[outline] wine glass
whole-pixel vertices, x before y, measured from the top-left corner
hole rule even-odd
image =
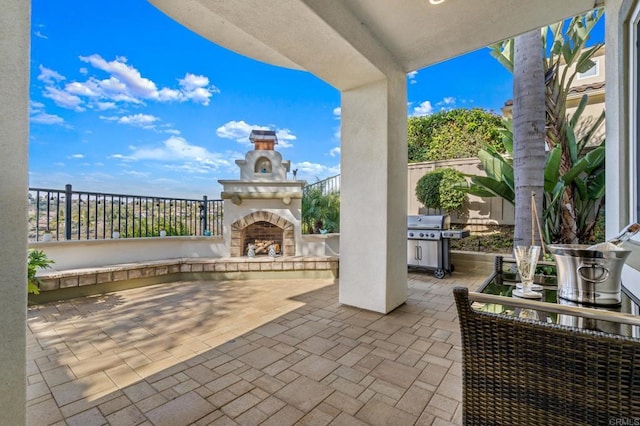
[[[516,261],[516,265],[521,278],[522,284],[521,292],[515,294],[524,297],[532,297],[539,298],[542,294],[532,291],[533,280],[538,260],[540,255],[541,247],[539,246],[516,246],[514,250]]]

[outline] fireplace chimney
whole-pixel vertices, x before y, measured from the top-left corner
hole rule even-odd
[[[254,150],[261,150],[274,151],[274,145],[278,143],[277,138],[275,131],[267,130],[252,130],[249,137],[250,141],[254,144]]]

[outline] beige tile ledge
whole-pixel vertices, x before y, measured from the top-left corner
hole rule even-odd
[[[127,263],[101,266],[99,267],[92,267],[62,270],[50,269],[38,272],[38,277],[42,279],[59,278],[75,275],[85,275],[95,273],[100,273],[121,271],[125,271],[133,269],[174,265],[183,263],[183,259],[179,258],[169,259],[152,261]]]
[[[66,288],[88,286],[98,284],[163,276],[181,273],[218,272],[254,272],[287,271],[321,271],[332,270],[336,271],[339,267],[339,257],[335,256],[320,257],[290,256],[273,258],[267,256],[252,258],[243,257],[235,258],[181,258],[129,263],[77,269],[40,271],[38,277],[42,280],[41,291],[48,291]]]

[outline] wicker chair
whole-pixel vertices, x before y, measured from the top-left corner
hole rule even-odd
[[[463,360],[463,424],[468,425],[640,425],[640,340],[611,334],[478,311],[471,307],[471,300],[499,298],[507,305],[517,306],[515,299],[468,292],[467,288],[454,288],[462,338]],[[538,304],[549,306],[562,310],[565,306],[539,302],[523,301],[523,306],[529,308]],[[597,311],[597,315],[608,315],[607,311],[570,307],[572,314],[582,309],[586,312]]]

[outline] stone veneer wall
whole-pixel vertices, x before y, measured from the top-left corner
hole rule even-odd
[[[294,256],[272,258],[268,257],[252,258],[243,257],[233,258],[180,258],[97,267],[73,269],[62,271],[39,271],[38,275],[42,281],[40,295],[29,295],[29,303],[40,303],[104,293],[181,280],[227,280],[285,278],[311,278],[334,279],[338,277],[339,269],[339,258],[335,256]]]
[[[282,256],[295,256],[294,225],[290,222],[277,214],[266,211],[257,211],[249,214],[234,222],[231,226],[230,257],[239,257],[243,256],[243,249],[242,244],[243,240],[242,231],[248,226],[254,223],[262,221],[270,223],[282,229],[283,231],[283,239]]]

